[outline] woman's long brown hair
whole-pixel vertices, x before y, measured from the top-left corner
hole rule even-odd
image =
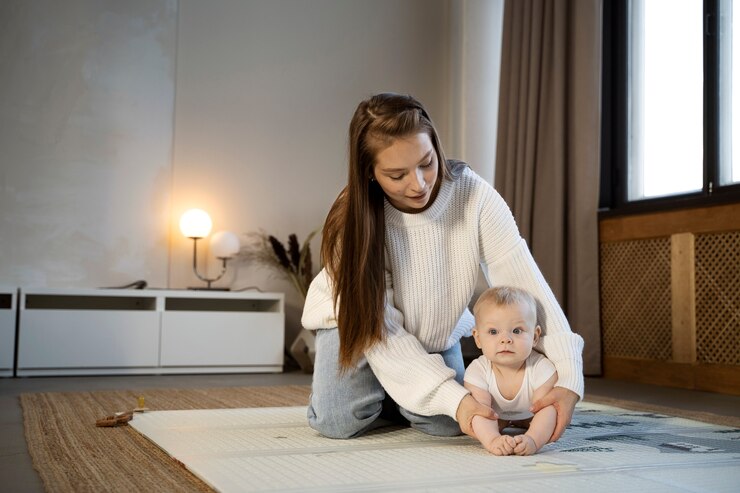
[[[329,212],[323,230],[321,257],[333,284],[334,303],[340,339],[339,362],[341,368],[347,370],[355,364],[365,350],[384,339],[385,267],[385,237],[384,194],[377,182],[371,180],[377,154],[398,139],[424,132],[429,135],[437,155],[440,170],[438,180],[452,177],[456,172],[445,159],[437,133],[429,116],[419,101],[410,96],[386,93],[373,96],[359,104],[350,123],[349,134],[349,171],[348,184],[338,197]]]

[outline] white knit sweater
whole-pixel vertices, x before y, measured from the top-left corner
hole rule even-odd
[[[386,200],[385,207],[386,229],[386,296],[385,321],[387,332],[386,342],[377,344],[365,352],[365,356],[379,381],[394,400],[408,411],[423,415],[445,414],[454,418],[460,401],[469,392],[455,381],[453,370],[445,366],[441,356],[433,353],[443,351],[471,333],[475,321],[467,307],[474,293],[480,263],[490,285],[509,285],[527,289],[539,300],[538,320],[544,332],[536,348],[553,362],[558,372],[557,385],[583,395],[582,355],[583,339],[573,333],[558,303],[535,263],[507,205],[491,186],[468,167],[456,181],[444,180],[433,204],[424,213],[408,214],[397,210]],[[311,284],[303,311],[302,324],[308,330],[337,327],[333,304],[331,281],[323,269]]]

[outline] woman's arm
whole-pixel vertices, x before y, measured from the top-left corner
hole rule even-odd
[[[393,300],[392,283],[387,279],[386,299],[384,321],[386,328],[386,339],[365,351],[365,355],[371,368],[383,387],[398,404],[411,412],[427,416],[444,414],[456,419],[458,407],[468,391],[455,380],[455,371],[446,366],[441,355],[428,353],[417,338],[406,331],[403,325],[403,314],[388,300]]]
[[[414,413],[428,416],[444,414],[456,419],[458,407],[468,391],[455,380],[455,371],[446,366],[441,355],[428,353],[417,338],[405,330],[403,313],[393,305],[394,298],[392,276],[386,269],[386,287],[384,315],[384,322],[386,329],[385,340],[366,350],[365,355],[374,373],[384,388],[396,402],[404,408]]]
[[[455,371],[445,365],[441,356],[437,354],[429,354],[417,339],[403,328],[404,316],[392,303],[393,297],[392,277],[386,270],[386,300],[384,320],[386,328],[386,341],[377,344],[364,353],[381,384],[396,402],[409,411],[426,416],[444,414],[456,419],[460,411],[471,418],[474,413],[495,418],[492,410],[462,400],[469,392],[455,381]],[[302,317],[302,323],[305,328],[311,330],[336,327],[337,323],[333,307],[332,288],[330,279],[325,269],[316,276],[309,289]],[[465,432],[465,423],[460,424]]]
[[[540,271],[519,231],[509,208],[497,192],[490,187],[486,187],[481,198],[479,225],[479,235],[481,259],[490,286],[507,285],[519,287],[529,291],[538,301],[538,320],[543,329],[543,334],[537,346],[555,365],[558,375],[555,387],[563,387],[582,397],[583,391],[582,358],[583,340],[579,335],[572,332],[565,316],[552,291]]]
[[[543,334],[536,347],[555,365],[558,375],[555,387],[563,387],[582,397],[584,389],[582,369],[582,360],[583,338],[571,331],[569,324],[561,308],[539,270],[523,239],[505,255],[489,264],[488,272],[491,285],[509,285],[522,288],[530,292],[538,301],[538,320],[543,329]]]

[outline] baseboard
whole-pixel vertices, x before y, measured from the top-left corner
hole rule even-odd
[[[732,365],[719,365],[680,363],[632,358],[604,356],[604,377],[607,378],[655,385],[713,392],[732,395],[740,395],[740,367]]]

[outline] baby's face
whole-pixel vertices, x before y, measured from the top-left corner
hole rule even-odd
[[[518,304],[498,306],[491,302],[479,307],[476,319],[476,324],[473,334],[477,345],[492,363],[517,369],[531,353],[533,347],[539,337],[540,331],[539,326],[534,326],[535,320],[535,315],[530,313],[529,309]]]

